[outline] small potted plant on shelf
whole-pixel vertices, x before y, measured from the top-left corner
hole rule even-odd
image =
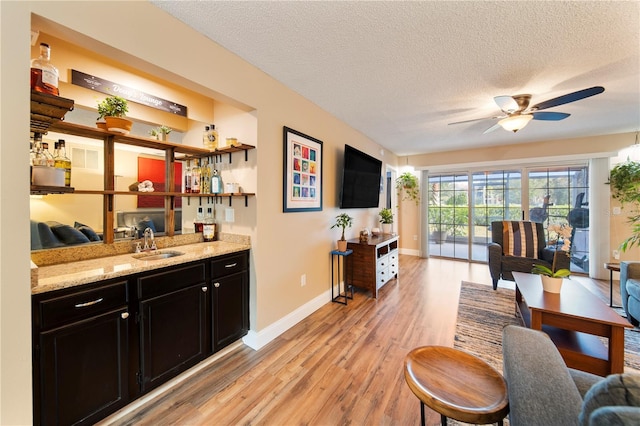
[[[379,212],[380,220],[379,222],[382,224],[382,230],[383,234],[390,234],[391,232],[391,226],[393,223],[393,214],[391,209],[389,208],[384,208]]]
[[[401,195],[402,193],[402,200],[414,200],[417,206],[420,200],[419,191],[419,184],[418,179],[415,175],[410,172],[405,172],[396,179],[396,188]]]
[[[563,278],[569,277],[571,273],[569,269],[556,269],[556,257],[564,255],[569,256],[571,242],[570,240],[572,231],[572,227],[566,224],[551,224],[548,228],[549,233],[556,233],[556,241],[562,241],[562,245],[559,250],[554,255],[551,268],[540,264],[534,264],[531,273],[541,275],[541,279],[544,291],[555,293],[560,293]]]
[[[167,126],[163,125],[160,125],[162,126],[149,130],[149,134],[154,137],[158,140],[167,141],[168,139],[168,135],[174,130]]]
[[[331,230],[336,227],[342,228],[342,232],[340,240],[338,240],[338,251],[342,252],[346,251],[347,247],[347,242],[345,238],[345,229],[351,227],[353,223],[353,218],[346,214],[347,213],[343,213],[337,216],[334,225],[331,226]]]
[[[133,123],[125,117],[128,110],[128,104],[127,100],[119,96],[114,95],[106,98],[102,101],[98,103],[98,120],[105,119],[107,130],[124,134],[128,134],[131,129]]]

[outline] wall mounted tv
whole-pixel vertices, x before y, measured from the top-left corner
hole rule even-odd
[[[375,158],[348,145],[345,145],[341,193],[340,194],[340,208],[344,209],[349,208],[371,208],[379,206],[381,182],[382,161]]]

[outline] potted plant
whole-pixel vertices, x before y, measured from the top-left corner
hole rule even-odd
[[[402,200],[414,200],[417,206],[420,200],[419,191],[419,185],[418,178],[410,172],[405,172],[396,179],[396,188],[399,194],[402,194]]]
[[[379,221],[382,225],[382,230],[384,234],[390,234],[391,232],[391,226],[393,223],[393,214],[391,209],[389,208],[383,208],[379,213],[380,219]]]
[[[618,164],[611,169],[608,183],[611,187],[611,194],[614,199],[620,201],[621,205],[627,204],[631,204],[631,213],[627,221],[632,225],[632,234],[620,244],[620,249],[624,251],[640,243],[640,162],[628,160],[626,162]]]
[[[106,121],[107,130],[124,134],[128,134],[132,126],[132,121],[125,118],[126,114],[128,111],[128,104],[127,100],[119,96],[114,95],[106,98],[102,101],[98,103],[98,120],[103,119]]]
[[[334,225],[331,226],[331,230],[336,227],[342,228],[342,232],[340,240],[338,240],[338,251],[342,252],[346,251],[347,247],[347,242],[345,238],[345,229],[351,227],[354,219],[345,213],[343,213],[337,216]]]
[[[541,279],[544,291],[555,293],[560,293],[563,278],[569,277],[571,273],[569,269],[556,269],[556,260],[557,256],[565,255],[569,256],[571,240],[572,227],[566,224],[553,224],[548,227],[549,234],[555,233],[556,239],[558,241],[562,240],[563,246],[555,253],[551,268],[540,264],[534,264],[531,273],[541,275]]]
[[[163,125],[160,126],[149,131],[149,134],[154,137],[158,140],[166,141],[168,140],[168,136],[172,131],[172,129],[167,126]]]

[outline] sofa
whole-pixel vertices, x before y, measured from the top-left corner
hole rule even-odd
[[[622,301],[622,305],[626,313],[628,319],[631,324],[637,327],[639,325],[640,317],[640,262],[622,261],[620,264],[620,292]]]
[[[57,248],[88,243],[102,241],[102,235],[96,232],[90,227],[76,221],[73,226],[53,221],[42,222],[30,220],[31,250],[36,250]]]
[[[136,228],[141,234],[147,227],[151,228],[154,233],[165,233],[165,209],[138,209],[140,210],[124,211],[116,211],[116,226],[119,228]],[[175,222],[174,231],[181,231],[182,219],[181,210],[177,209],[175,211]]]
[[[535,263],[551,268],[555,257],[556,263],[556,269],[570,269],[570,258],[566,253],[557,251],[552,247],[547,247],[543,223],[524,221],[493,221],[491,225],[492,241],[488,245],[488,262],[494,290],[497,289],[499,279],[514,281],[512,271],[530,273]],[[512,232],[516,233],[517,237],[526,244],[526,251],[517,255],[509,255],[505,243],[505,233],[504,224],[510,224]],[[537,244],[537,250],[533,249]]]
[[[579,425],[583,426],[618,425],[640,425],[640,374],[627,373],[610,375],[605,378],[588,373],[568,368],[551,339],[543,332],[509,324],[503,331],[503,372],[507,385],[510,409],[509,418],[511,426],[544,425]]]

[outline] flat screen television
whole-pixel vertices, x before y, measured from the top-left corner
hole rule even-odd
[[[373,208],[379,206],[381,182],[382,161],[375,158],[348,145],[345,145],[341,193],[340,194],[340,208],[344,209],[349,208]]]

